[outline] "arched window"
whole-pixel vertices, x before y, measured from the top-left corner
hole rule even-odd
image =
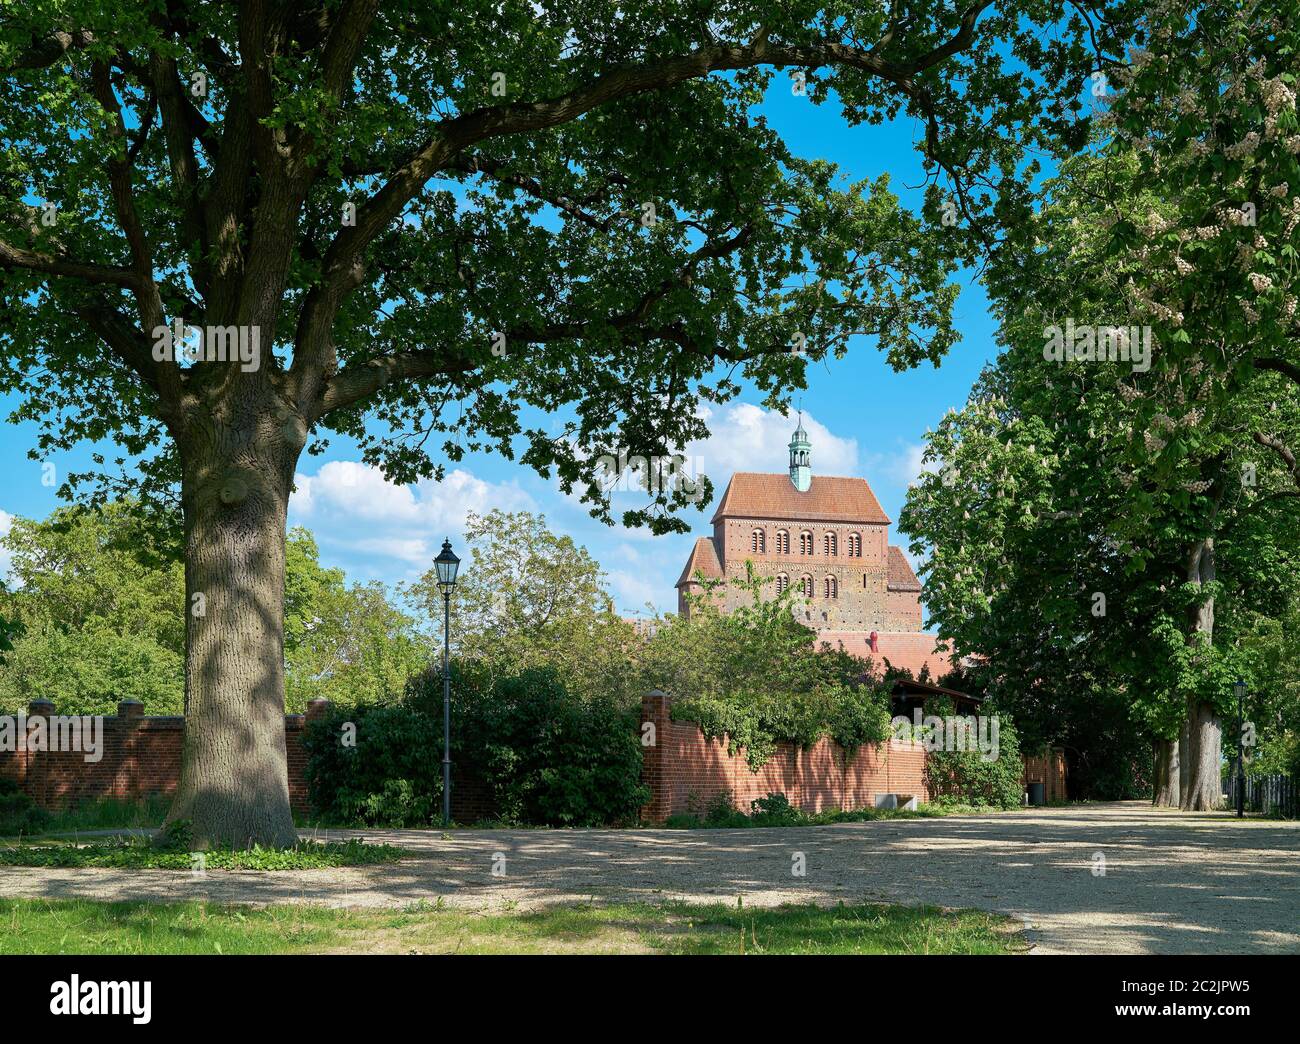
[[[824,535],[824,554],[827,556],[835,556],[838,554],[837,541],[837,533],[829,532]]]
[[[808,598],[812,598],[814,593],[814,586],[812,576],[805,574],[800,581],[800,589],[804,596]]]
[[[851,557],[862,557],[862,539],[860,533],[855,532],[848,534],[848,555]]]
[[[789,578],[787,574],[783,573],[779,573],[776,577],[776,590],[778,594],[783,593],[789,588]]]
[[[800,555],[812,555],[814,552],[813,539],[813,534],[807,530],[800,533],[799,541],[800,551]]]
[[[784,530],[779,530],[776,534],[776,546],[775,550],[777,554],[788,555],[790,552],[790,539],[789,532]]]
[[[765,542],[765,531],[761,529],[754,529],[751,534],[751,550],[755,553],[766,553]]]
[[[829,599],[837,598],[837,585],[836,578],[832,576],[825,577],[825,597]]]

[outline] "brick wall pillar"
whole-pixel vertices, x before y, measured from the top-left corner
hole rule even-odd
[[[116,731],[117,757],[117,769],[111,793],[125,800],[137,800],[143,792],[141,780],[145,766],[141,766],[139,731],[144,722],[144,706],[140,701],[128,698],[118,702],[116,719],[105,720],[105,731],[106,739],[110,730]]]
[[[311,722],[325,716],[328,712],[331,706],[331,702],[328,698],[318,697],[308,701],[305,717],[307,723]]]
[[[671,800],[664,749],[668,739],[670,720],[670,696],[656,689],[644,696],[642,704],[640,738],[643,754],[642,781],[651,791],[650,799],[641,811],[642,819],[652,823],[662,823],[671,812]]]
[[[25,791],[37,803],[44,805],[47,800],[47,780],[50,762],[48,755],[49,734],[47,721],[45,734],[46,738],[45,750],[34,750],[29,747],[25,752]],[[41,696],[29,702],[27,733],[32,733],[34,727],[33,718],[42,718],[47,719],[55,714],[55,703]]]

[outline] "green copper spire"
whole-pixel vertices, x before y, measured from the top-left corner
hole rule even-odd
[[[799,492],[807,492],[811,484],[811,465],[810,461],[811,445],[808,435],[802,424],[802,415],[800,410],[798,425],[789,444],[790,458],[789,474],[791,482]]]

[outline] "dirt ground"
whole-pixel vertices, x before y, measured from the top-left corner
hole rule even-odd
[[[204,878],[171,871],[0,868],[0,896],[162,901],[205,898],[224,902],[305,902],[333,906],[404,906],[421,900],[477,909],[524,909],[557,902],[591,900],[742,900],[749,906],[787,902],[882,901],[985,909],[1010,914],[1026,924],[1035,953],[1193,953],[1300,952],[1300,822],[1237,820],[1227,813],[1186,814],[1128,802],[933,819],[897,820],[803,828],[735,830],[454,830],[329,831],[311,835],[321,839],[354,836],[401,845],[416,854],[397,864],[305,872],[209,872]],[[796,875],[801,854],[806,873]]]

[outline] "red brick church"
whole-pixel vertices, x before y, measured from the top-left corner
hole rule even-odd
[[[800,421],[790,442],[789,475],[741,472],[732,477],[712,518],[713,535],[698,538],[678,582],[679,612],[689,615],[686,595],[701,592],[700,577],[725,581],[745,577],[746,561],[753,562],[756,575],[772,580],[763,590],[772,596],[793,586],[799,596],[799,620],[816,632],[817,640],[868,659],[884,660],[917,674],[928,665],[932,681],[949,671],[951,663],[932,635],[921,631],[920,583],[901,549],[888,543],[889,520],[865,479],[811,475],[811,442]],[[734,609],[749,593],[725,583],[714,595],[725,612]]]

